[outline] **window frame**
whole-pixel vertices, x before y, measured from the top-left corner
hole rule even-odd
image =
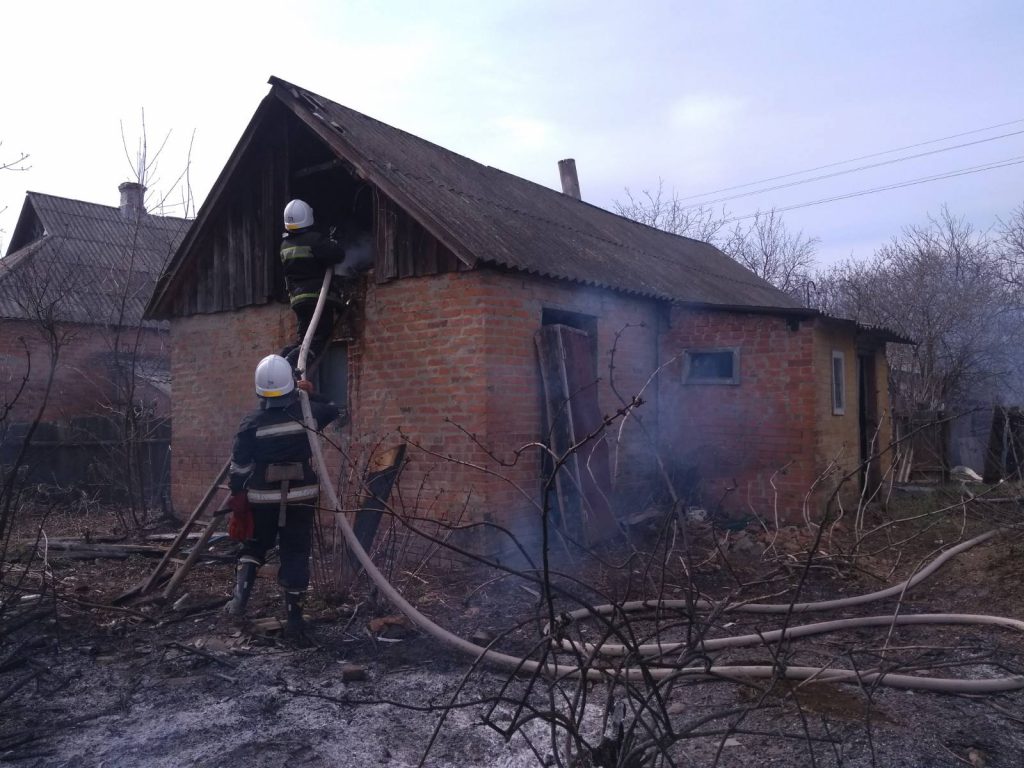
[[[723,386],[737,386],[741,383],[740,368],[741,358],[739,346],[728,346],[726,347],[705,347],[686,349],[683,355],[682,382],[685,386],[698,385]],[[693,376],[693,358],[697,355],[710,355],[728,353],[732,356],[732,377],[706,378]]]

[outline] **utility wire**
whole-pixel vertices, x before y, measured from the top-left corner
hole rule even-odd
[[[957,170],[882,186],[783,207],[773,208],[771,210],[778,213],[856,197],[945,179],[1007,167],[1024,163],[1024,155],[987,164]],[[729,218],[722,223],[730,223],[756,217],[762,212],[758,212]]]
[[[850,163],[929,145],[1012,125],[1016,125],[1024,122],[1023,118],[944,137],[851,158],[781,175],[761,179],[745,183],[678,198],[682,201],[689,200],[744,188],[755,185],[793,177]]]
[[[693,209],[715,204],[721,202],[787,188],[852,173],[902,162],[1001,139],[1024,134],[1024,129],[1017,131],[915,154],[869,164],[781,184],[704,201],[683,206],[684,209]]]

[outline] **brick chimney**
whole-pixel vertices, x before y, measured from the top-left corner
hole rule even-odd
[[[581,199],[581,192],[574,158],[560,160],[558,164],[562,188],[563,193],[577,199]]]
[[[129,220],[136,220],[146,213],[144,205],[144,195],[146,188],[145,186],[136,182],[124,182],[119,185],[118,189],[120,193],[120,210],[122,218]]]

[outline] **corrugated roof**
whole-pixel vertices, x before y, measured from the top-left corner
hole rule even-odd
[[[317,131],[338,153],[353,164],[463,258],[494,263],[522,271],[674,301],[747,307],[799,309],[800,304],[709,244],[648,227],[556,191],[477,162],[273,77],[276,95]]]
[[[138,325],[156,281],[190,226],[190,221],[182,218],[144,215],[136,222],[123,217],[119,208],[37,193],[28,192],[12,244],[20,247],[0,261],[0,318],[37,319],[39,312],[52,313],[54,319],[74,323]],[[43,231],[42,237],[21,245],[27,231]]]
[[[887,327],[879,325],[862,323],[858,321],[824,312],[818,311],[817,313],[824,321],[854,329],[864,337],[868,337],[879,343],[885,343],[890,342],[895,343],[916,345],[917,341]]]

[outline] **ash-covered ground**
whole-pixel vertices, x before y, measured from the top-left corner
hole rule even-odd
[[[543,680],[482,666],[405,623],[361,580],[343,605],[308,604],[316,646],[302,649],[278,637],[276,630],[232,623],[220,612],[232,579],[230,563],[205,564],[191,574],[177,604],[129,603],[122,608],[108,607],[113,597],[142,579],[154,560],[133,556],[126,560],[48,558],[43,598],[24,600],[37,584],[27,577],[0,617],[0,764],[22,766],[480,766],[599,765],[790,766],[1024,766],[1024,693],[964,696],[836,684],[800,686],[782,681],[683,681],[654,688]],[[680,598],[691,583],[706,597],[786,600],[799,579],[806,532],[786,530],[772,541],[754,528],[742,533],[694,527],[689,559],[663,544],[655,517],[643,547],[611,546],[597,558],[559,562],[575,578],[557,581],[565,593],[576,589],[581,602],[649,596]],[[714,655],[715,664],[749,663],[867,665],[881,646],[913,674],[992,677],[1024,674],[1024,639],[1019,631],[970,626],[875,628]],[[536,583],[525,577],[475,569],[395,575],[395,579],[424,612],[463,636],[476,635],[511,653],[536,652],[547,612]],[[989,613],[1024,619],[1024,542],[1012,531],[964,553],[904,596],[900,611]],[[932,526],[904,530],[899,548],[880,547],[851,566],[825,552],[803,579],[801,599],[820,599],[872,591],[902,579],[951,542],[1007,521],[1005,504],[995,517],[950,518]],[[705,626],[709,638],[773,628],[778,619],[719,616]],[[257,585],[250,612],[254,619],[283,615],[270,569]],[[665,739],[664,750],[648,750],[640,763],[625,757],[645,739]],[[655,629],[639,617],[627,626],[638,636]],[[858,614],[893,612],[892,600]],[[638,711],[663,722],[636,726]],[[19,573],[17,561],[8,564],[5,586]],[[657,631],[687,633],[685,621]],[[552,740],[551,721],[566,722]],[[562,592],[559,607],[577,607]],[[580,631],[591,637],[601,633],[592,625]]]

